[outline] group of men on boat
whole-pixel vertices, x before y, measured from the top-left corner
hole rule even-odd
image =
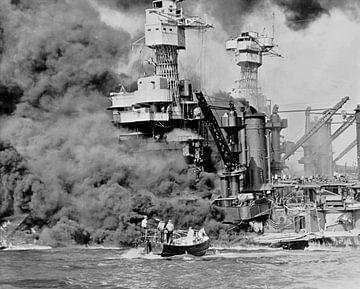
[[[174,225],[171,219],[167,221],[156,219],[157,223],[156,229],[149,228],[148,216],[144,216],[143,221],[142,219],[141,225],[142,237],[145,241],[149,239],[155,240],[158,242],[166,244],[172,244],[175,242],[174,237]],[[191,226],[188,230],[177,230],[176,235],[180,234],[182,237],[182,242],[186,243],[186,245],[191,245],[196,243],[202,240],[207,236],[205,232],[204,227],[198,231],[194,230]],[[175,237],[178,238],[179,236]]]
[[[160,237],[160,242],[162,243],[166,242],[167,244],[171,244],[173,240],[174,225],[170,219],[166,222],[160,219],[158,222],[157,229],[159,233]],[[141,223],[142,232],[145,239],[146,240],[148,236],[148,219],[145,215]]]
[[[140,243],[144,248],[145,253],[159,254],[163,257],[185,254],[190,254],[196,256],[203,256],[210,245],[210,240],[203,227],[199,230],[195,230],[191,227],[187,230],[183,230],[175,229],[172,220],[165,221],[155,218],[154,220],[158,223],[149,222],[148,217],[144,216],[140,225],[142,234]]]

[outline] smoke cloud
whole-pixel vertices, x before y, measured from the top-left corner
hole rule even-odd
[[[119,61],[127,65],[132,38],[125,30],[111,28],[102,22],[96,9],[87,1],[19,1],[1,1],[0,10],[2,47],[0,63],[1,87],[2,119],[0,137],[12,144],[2,146],[0,169],[2,184],[0,190],[0,218],[14,214],[30,213],[33,225],[42,230],[40,238],[51,245],[60,245],[69,241],[86,242],[91,238],[96,242],[111,242],[131,244],[139,232],[138,224],[143,215],[173,218],[176,225],[200,224],[207,218],[208,204],[192,193],[195,188],[195,178],[188,175],[187,166],[182,157],[169,152],[154,151],[150,154],[140,153],[135,149],[137,144],[118,144],[119,131],[111,124],[111,119],[104,109],[110,104],[105,96],[122,80],[130,78],[126,75],[119,76],[114,72]],[[212,188],[211,178],[197,186],[198,192]],[[188,195],[194,200],[192,206],[176,204]],[[130,9],[125,2],[118,2],[119,7]],[[181,218],[190,211],[193,217]],[[203,209],[195,214],[194,207]]]
[[[136,10],[140,13],[142,13],[143,9],[150,8],[151,6],[151,1],[145,0],[109,0],[105,1],[97,0],[99,4],[106,5],[110,7],[115,7],[118,9],[127,11],[130,10]]]
[[[209,1],[201,0],[198,1],[192,1],[194,6],[189,5],[191,7],[200,6],[200,11],[205,11],[218,20],[219,20],[223,27],[229,32],[237,31],[241,27],[245,25],[246,17],[254,12],[265,11],[271,12],[273,9],[272,7],[277,6],[281,8],[286,17],[286,23],[290,29],[297,30],[306,29],[311,23],[317,20],[323,15],[330,15],[333,9],[340,9],[353,19],[358,19],[360,4],[357,0],[347,1],[323,0],[258,0],[254,1],[238,0],[224,0],[226,1],[214,0]]]
[[[18,214],[29,213],[30,211],[29,203],[34,192],[44,190],[44,186],[40,179],[34,175],[30,173],[25,160],[9,143],[1,142],[0,145],[0,174],[1,178],[0,189],[0,220],[4,217],[8,217],[14,214]]]
[[[330,15],[333,9],[339,9],[343,11],[350,17],[354,19],[358,18],[360,5],[358,1],[344,1],[322,0],[307,0],[303,1],[299,0],[274,0],[275,4],[282,8],[286,16],[286,22],[289,27],[294,30],[298,30],[307,28],[311,23],[319,19],[323,15]]]
[[[193,15],[193,11],[199,11],[203,14],[205,13],[218,20],[225,29],[229,32],[237,31],[238,29],[246,24],[246,16],[255,12],[264,10],[271,11],[272,7],[276,6],[281,8],[286,17],[286,23],[288,27],[294,30],[306,29],[311,23],[317,20],[323,15],[330,15],[333,9],[339,9],[343,11],[350,17],[358,20],[360,4],[357,0],[346,1],[326,0],[257,0],[253,1],[243,0],[195,0],[193,1],[186,1],[184,5],[185,10],[188,14]],[[151,0],[146,0],[131,1],[125,0],[115,0],[103,1],[97,0],[99,4],[124,11],[142,14],[144,9],[151,8]]]
[[[287,24],[289,27],[295,30],[302,29],[306,28],[311,22],[316,20],[323,14],[329,14],[328,10],[322,7],[322,5],[317,1],[313,0],[299,1],[297,0],[293,1],[281,0],[275,2],[285,11]]]
[[[131,72],[131,45],[138,37],[117,25],[116,30],[103,22],[99,11],[90,1],[26,0],[7,0],[0,3],[0,101],[1,125],[0,136],[3,141],[0,150],[0,218],[14,214],[30,213],[34,224],[43,230],[40,237],[48,243],[59,245],[71,239],[78,242],[86,242],[89,233],[94,242],[113,242],[130,244],[138,234],[138,223],[145,214],[151,217],[172,218],[179,227],[200,225],[205,221],[215,234],[222,215],[209,211],[208,203],[199,196],[205,192],[214,192],[215,178],[210,174],[202,174],[198,183],[189,173],[182,157],[169,152],[157,151],[147,154],[136,151],[137,143],[118,144],[118,131],[112,126],[110,117],[104,110],[109,104],[105,95],[123,80],[130,83],[134,78]],[[269,8],[275,5],[284,11],[287,25],[294,30],[304,29],[323,15],[331,15],[333,9],[341,9],[353,19],[357,19],[359,5],[354,1],[344,4],[337,1],[304,1],[309,5],[302,5],[303,1],[268,0],[264,1],[200,1],[186,1],[186,9],[206,12],[221,27],[216,27],[217,35],[212,41],[216,44],[210,51],[215,67],[209,71],[222,71],[219,62],[226,70],[222,77],[212,76],[214,90],[226,75],[230,66],[236,68],[232,62],[219,55],[219,48],[223,49],[223,41],[229,36],[229,31],[240,31],[239,26],[244,24],[248,13]],[[144,14],[143,9],[151,6],[151,1],[115,1],[96,1],[101,5],[135,14]],[[124,68],[124,75],[115,74],[119,65]]]

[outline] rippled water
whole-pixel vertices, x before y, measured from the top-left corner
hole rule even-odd
[[[333,288],[360,288],[360,250],[343,249],[302,251],[288,251],[264,249],[240,249],[229,250],[211,250],[203,257],[178,256],[170,259],[162,259],[157,256],[142,257],[138,250],[100,249],[78,249],[11,251],[0,251],[0,289],[17,288]]]

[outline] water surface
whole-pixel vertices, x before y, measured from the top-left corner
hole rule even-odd
[[[240,248],[229,250],[210,250],[204,257],[178,256],[166,259],[156,256],[142,256],[138,250],[108,249],[88,249],[82,248],[70,249],[7,251],[0,251],[0,289],[31,288],[168,288],[330,288],[360,288],[360,250],[352,249],[334,249],[303,251],[288,251],[269,249],[244,249]]]

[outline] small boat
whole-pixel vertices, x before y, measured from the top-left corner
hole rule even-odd
[[[281,248],[285,250],[303,250],[308,247],[309,247],[309,240],[303,239],[294,239],[290,240],[282,240],[277,242],[270,245],[271,248]]]
[[[199,230],[200,231],[193,230],[190,235],[188,231],[180,230],[175,230],[172,239],[169,243],[161,242],[160,238],[160,234],[155,230],[149,230],[144,243],[145,253],[159,254],[163,257],[169,257],[177,255],[189,254],[195,256],[201,256],[205,255],[206,251],[210,246],[210,240],[203,229]]]

